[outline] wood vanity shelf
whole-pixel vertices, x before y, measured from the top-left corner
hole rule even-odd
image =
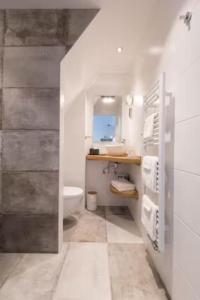
[[[115,194],[120,195],[118,196],[129,198],[133,198],[138,199],[138,194],[137,190],[131,191],[121,192],[119,191],[111,185],[110,186],[110,191]]]
[[[119,156],[101,155],[87,155],[86,159],[88,160],[101,161],[110,161],[119,163],[130,164],[141,165],[141,157],[139,156],[132,156],[134,157],[127,156]]]

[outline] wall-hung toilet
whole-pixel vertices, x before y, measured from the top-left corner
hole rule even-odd
[[[82,204],[83,196],[83,191],[81,188],[77,187],[65,186],[63,192],[63,218],[66,218],[73,214],[77,212],[80,212],[83,206]]]

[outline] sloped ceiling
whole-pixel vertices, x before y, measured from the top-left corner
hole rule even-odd
[[[101,74],[114,74],[129,75],[132,80],[132,85],[136,86],[135,81],[141,82],[140,77],[143,76],[144,65],[149,61],[151,66],[155,67],[156,62],[160,59],[162,52],[153,55],[152,49],[158,48],[163,49],[167,36],[180,8],[186,0],[111,0],[103,7],[71,50],[62,61],[61,68],[61,78],[62,86],[67,102],[72,100],[84,90],[88,90],[97,78],[102,79]],[[123,47],[121,55],[116,52],[118,47]],[[95,86],[99,86],[96,81]]]

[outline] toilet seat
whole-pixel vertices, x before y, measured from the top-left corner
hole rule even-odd
[[[65,186],[64,188],[63,195],[65,199],[70,198],[75,198],[75,197],[83,195],[83,190],[81,188],[77,187]]]

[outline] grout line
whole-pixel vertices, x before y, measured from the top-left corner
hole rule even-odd
[[[198,115],[195,115],[191,117],[178,121],[175,123],[175,126],[183,123],[189,121],[193,119],[199,118],[200,116],[200,114],[196,114]]]
[[[15,263],[10,271],[5,278],[0,286],[0,289],[2,289],[5,284],[12,274],[16,268],[22,261],[24,258],[26,254],[19,254],[20,255],[19,260]],[[3,254],[11,254],[9,253],[0,253]],[[15,253],[17,254],[19,253]]]
[[[48,129],[44,128],[46,129],[38,128],[40,129],[34,128],[12,128],[10,129],[6,128],[2,128],[3,133],[12,132],[20,132],[24,131],[25,132],[29,131],[33,132],[37,131],[36,132],[40,131],[44,132],[48,131],[53,132],[58,132],[58,134],[60,130],[58,129]]]
[[[0,214],[0,216],[4,218],[5,216],[5,218],[9,216],[22,217],[20,218],[27,217],[36,217],[47,218],[58,219],[58,212],[48,213],[38,213],[40,212],[36,213],[26,212],[21,211],[19,212],[17,211],[13,212],[1,211]],[[8,253],[10,253],[9,251]]]
[[[56,90],[60,91],[60,87],[58,86],[47,87],[37,86],[4,86],[3,84],[2,89],[6,90],[10,89],[14,89],[18,90],[23,89],[41,90]]]
[[[179,216],[175,211],[174,214],[175,218],[180,222],[178,223],[182,223],[182,225],[184,225],[196,238],[200,239],[200,233],[197,233],[196,230],[195,232],[193,228],[180,217]],[[173,226],[174,228],[175,226],[175,221]]]
[[[66,246],[66,248],[64,256],[62,261],[61,261],[59,270],[56,277],[55,283],[52,289],[51,294],[51,300],[53,300],[56,292],[59,281],[61,277],[62,272],[64,268],[65,262],[68,255],[70,249],[70,245],[66,243],[63,243],[63,248],[65,244]]]
[[[2,173],[3,174],[7,174],[8,172],[8,174],[12,173],[13,175],[17,173],[17,174],[22,173],[27,173],[25,172],[34,173],[49,173],[47,174],[52,173],[57,173],[60,171],[58,170],[0,170]]]
[[[182,172],[189,175],[192,175],[200,177],[200,174],[198,173],[196,173],[189,171],[176,168],[174,168],[174,171],[177,171]]]
[[[8,48],[6,49],[11,48],[63,48],[67,47],[65,46],[70,47],[70,45],[66,45],[65,43],[55,44],[39,44],[35,45],[37,44],[33,45],[29,44],[29,45],[24,44],[18,45],[8,45],[4,43],[4,47],[5,49]]]
[[[11,86],[13,87],[9,86],[2,86],[3,91],[5,88],[5,90],[8,89],[31,89],[35,90],[33,89],[38,90],[56,90],[60,91],[60,87],[56,86],[57,87],[49,87],[33,86],[17,86],[15,87]]]
[[[12,173],[24,173],[28,172],[33,173],[54,173],[52,172],[58,173],[59,171],[59,169],[55,169],[51,170],[53,169],[45,170],[36,169],[34,170],[32,169],[28,170],[30,169],[26,170],[28,169],[24,170],[17,170],[13,169],[9,170],[3,169],[4,170],[0,170],[3,173],[1,174]]]
[[[112,280],[110,266],[109,251],[108,247],[109,249],[109,245],[108,242],[106,246],[107,252],[107,256],[108,270],[109,282],[110,290],[111,300],[113,300],[113,293],[112,284]]]

